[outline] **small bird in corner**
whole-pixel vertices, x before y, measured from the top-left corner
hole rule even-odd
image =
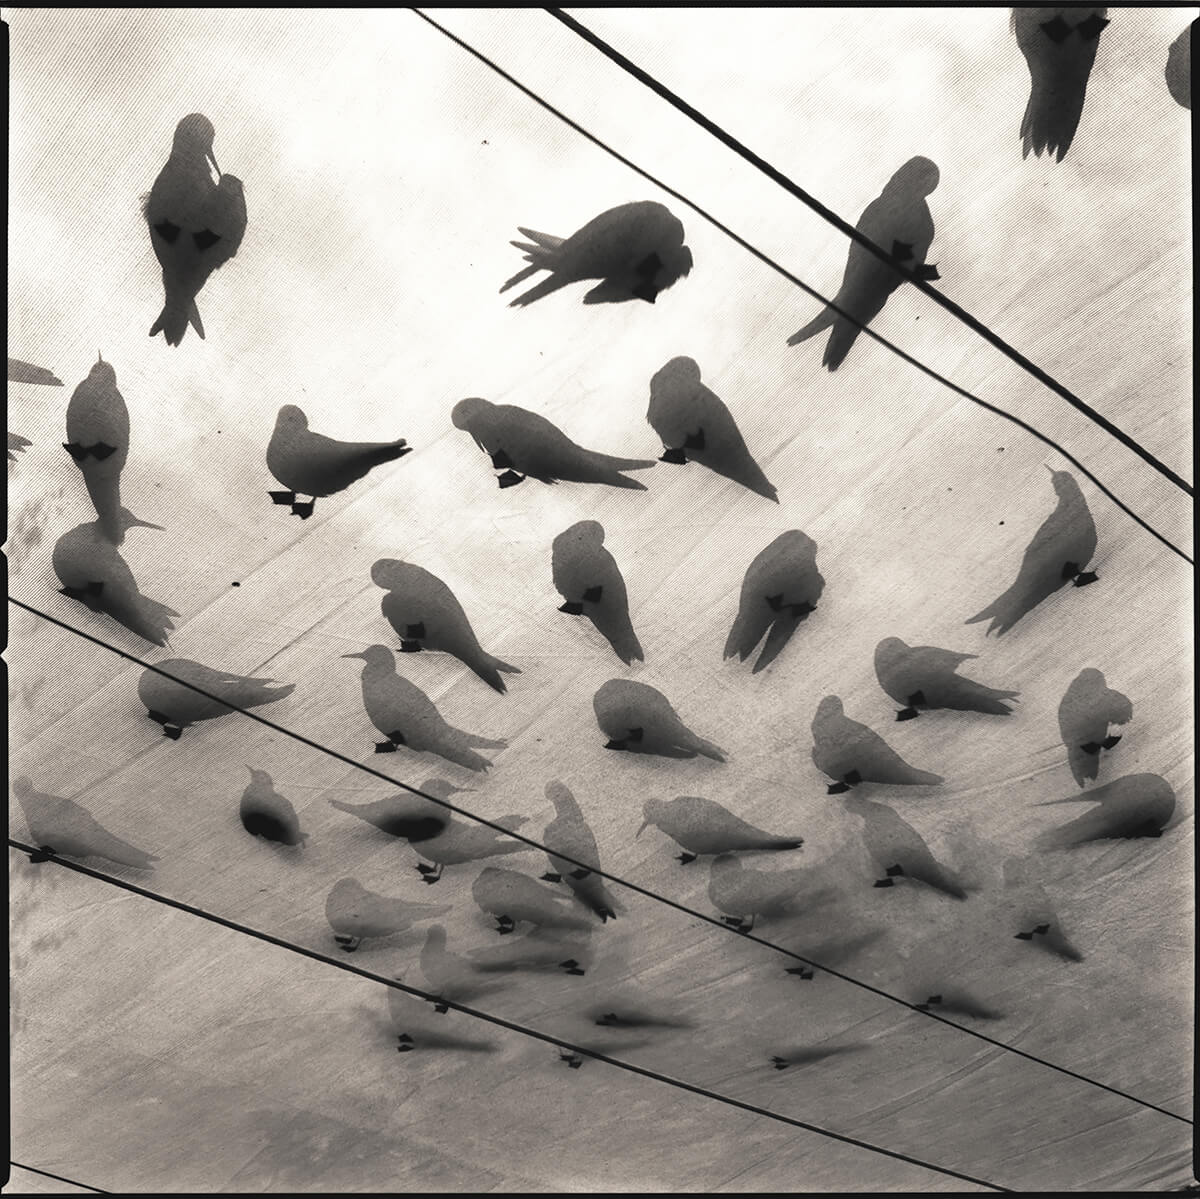
[[[129,453],[130,421],[127,406],[117,386],[115,369],[98,354],[98,360],[72,394],[66,413],[66,429],[68,441],[62,444],[80,470],[104,535],[115,545],[122,544],[125,532],[121,517],[120,477]]]
[[[844,361],[862,329],[882,311],[892,293],[908,279],[936,280],[940,277],[935,266],[925,262],[936,230],[925,198],[937,188],[941,173],[930,159],[918,156],[909,160],[895,172],[877,199],[871,202],[859,218],[856,229],[892,258],[895,266],[884,261],[855,240],[851,243],[842,284],[832,304],[847,315],[842,316],[831,305],[788,339],[788,345],[798,345],[826,329],[832,329],[821,364],[834,372]]]
[[[604,746],[610,750],[686,759],[702,756],[717,762],[726,762],[724,751],[718,746],[692,732],[683,722],[664,694],[650,685],[626,679],[610,679],[597,690],[593,698],[594,713],[601,731],[611,739]]]
[[[147,668],[138,681],[138,696],[146,708],[148,717],[162,726],[164,735],[178,741],[183,729],[196,722],[218,718],[232,713],[235,708],[249,708],[276,702],[292,694],[295,684],[273,685],[271,679],[246,677],[210,668],[192,660],[173,658],[160,661],[154,670]]]
[[[279,409],[275,426],[266,451],[266,462],[271,475],[289,490],[268,492],[275,505],[289,505],[292,513],[305,520],[312,516],[316,498],[326,498],[347,489],[377,466],[404,456],[412,449],[403,438],[384,443],[339,441],[311,431],[305,414],[297,405],[287,404]],[[312,500],[300,501],[300,495],[312,496]]]
[[[530,264],[513,276],[499,289],[502,293],[540,271],[548,271],[550,276],[511,302],[511,307],[526,306],[563,287],[584,280],[601,280],[584,296],[584,304],[616,303],[637,299],[654,304],[659,294],[690,273],[693,263],[691,251],[684,243],[684,227],[661,203],[636,201],[605,211],[566,239],[520,227],[519,232],[530,240],[526,243],[512,241]]]
[[[143,213],[149,228],[152,245],[161,267],[166,304],[150,331],[151,338],[160,332],[172,347],[181,344],[189,322],[202,340],[205,336],[195,298],[213,272],[237,254],[246,230],[247,216],[242,181],[233,175],[221,174],[213,154],[214,126],[204,115],[195,112],[181,119],[175,131],[171,152],[143,203]],[[209,169],[210,161],[219,178],[215,184]]]
[[[956,673],[962,663],[976,659],[978,655],[962,654],[932,646],[909,646],[899,638],[887,637],[877,645],[874,660],[876,674],[882,688],[895,701],[904,705],[897,713],[897,721],[905,721],[918,717],[921,710],[945,709],[1008,716],[1012,711],[1008,701],[1015,700],[1020,693],[992,688]]]
[[[1110,22],[1105,16],[1107,8],[1047,7],[1015,7],[1012,12],[1011,26],[1031,75],[1031,91],[1019,132],[1023,145],[1023,159],[1032,150],[1038,158],[1045,151],[1060,163],[1069,149],[1081,118],[1090,72],[1094,63],[1101,33]]]
[[[1083,494],[1074,477],[1068,472],[1050,470],[1058,501],[1056,507],[1038,529],[1024,554],[1017,577],[1007,590],[983,610],[964,623],[971,624],[990,619],[987,633],[1002,635],[1047,598],[1069,583],[1078,588],[1097,582],[1097,573],[1085,569],[1098,548],[1096,528]]]
[[[298,816],[289,800],[275,790],[271,775],[266,771],[248,766],[251,778],[241,797],[239,813],[242,824],[248,833],[285,846],[304,846],[309,836],[300,829]]]
[[[1058,720],[1063,743],[1067,750],[1070,768],[1077,784],[1082,787],[1099,776],[1101,751],[1113,749],[1122,739],[1120,734],[1109,732],[1109,725],[1124,725],[1133,719],[1133,705],[1127,696],[1107,686],[1105,676],[1096,668],[1085,668],[1069,685],[1059,705]]]
[[[820,771],[835,780],[827,789],[827,794],[840,794],[861,783],[875,783],[912,786],[937,785],[944,781],[942,776],[914,768],[906,762],[872,729],[846,716],[841,699],[836,696],[825,696],[819,704],[811,726],[814,743],[811,757]]]

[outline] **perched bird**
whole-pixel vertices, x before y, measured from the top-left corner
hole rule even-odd
[[[778,502],[777,493],[750,453],[731,413],[719,397],[702,384],[700,367],[690,357],[675,357],[657,371],[650,381],[650,398],[647,420],[665,444],[661,462],[681,465],[692,460],[770,500]]]
[[[853,1043],[849,1044],[802,1045],[789,1047],[774,1055],[769,1060],[774,1069],[781,1070],[797,1065],[802,1066],[811,1065],[831,1057],[865,1048],[863,1044]]]
[[[242,181],[233,175],[222,175],[213,155],[214,127],[203,114],[194,113],[184,117],[176,126],[171,153],[144,200],[143,213],[149,228],[152,246],[161,267],[166,304],[149,332],[152,337],[161,331],[169,345],[176,346],[182,341],[189,321],[203,340],[205,335],[195,299],[212,273],[235,255],[246,231],[247,217]],[[209,169],[210,161],[219,178],[215,184]]]
[[[645,1002],[631,1001],[621,996],[608,996],[600,1000],[591,1002],[582,1014],[598,1026],[610,1028],[641,1029],[663,1029],[670,1030],[695,1028],[694,1022],[665,1010],[661,1011]]]
[[[388,1003],[390,1020],[397,1035],[397,1052],[425,1051],[434,1049],[459,1050],[466,1052],[494,1052],[498,1047],[496,1042],[471,1038],[446,1031],[441,1020],[435,1021],[430,1017],[427,1002],[395,987],[388,987]],[[396,981],[403,981],[398,975]]]
[[[242,824],[246,831],[267,840],[289,846],[304,846],[309,835],[301,831],[297,814],[289,800],[275,791],[271,775],[266,771],[248,766],[251,778],[241,797],[239,813]]]
[[[575,797],[564,784],[556,780],[546,784],[545,795],[555,808],[556,816],[544,829],[543,842],[548,850],[556,850],[575,861],[566,861],[552,852],[548,853],[550,872],[541,876],[545,881],[565,883],[580,901],[605,922],[616,915],[617,905],[601,877],[593,872],[600,869],[598,847],[594,836]]]
[[[347,952],[355,951],[363,939],[384,937],[407,930],[415,923],[443,915],[451,910],[448,905],[432,905],[383,896],[364,887],[354,878],[344,877],[333,886],[326,900],[325,912],[336,942]]]
[[[83,474],[85,484],[105,536],[116,545],[123,543],[124,531],[121,522],[120,476],[128,456],[130,428],[129,412],[117,387],[115,369],[101,357],[71,395],[66,414],[67,442],[62,444]]]
[[[382,613],[400,638],[402,652],[441,651],[452,655],[461,661],[494,690],[504,694],[507,688],[499,673],[522,673],[518,668],[504,662],[483,650],[460,603],[444,582],[422,567],[393,559],[379,559],[372,565],[372,581],[387,592],[381,603]]]
[[[149,668],[142,673],[138,685],[138,696],[147,709],[148,717],[163,726],[164,735],[174,740],[178,739],[183,729],[194,723],[227,715],[235,709],[245,709],[276,702],[291,694],[296,684],[272,685],[271,679],[246,677],[210,668],[192,660],[172,658],[158,662],[155,666],[173,677],[168,678]],[[208,695],[201,694],[184,683],[203,689]]]
[[[977,712],[996,715],[1010,715],[1013,709],[1005,701],[1014,700],[1020,692],[994,689],[955,673],[961,664],[979,657],[930,646],[910,646],[895,636],[880,641],[875,650],[874,662],[877,678],[885,693],[904,706],[897,714],[898,721],[916,718],[922,709],[944,709]]]
[[[112,541],[103,533],[100,520],[82,524],[62,535],[55,544],[52,554],[53,569],[62,585],[60,593],[81,603],[93,611],[106,614],[143,639],[160,646],[168,646],[168,633],[174,630],[173,618],[179,617],[179,613],[141,594],[131,570]],[[139,519],[123,507],[119,510],[120,530],[139,527],[164,531],[162,527]]]
[[[929,978],[933,972],[923,965],[908,972],[915,980],[906,988],[916,1001],[912,1005],[916,1010],[946,1016],[964,1016],[968,1018],[988,1021],[1003,1018],[1003,1013],[975,995],[962,984],[949,980],[943,975],[936,983]]]
[[[711,862],[708,895],[715,907],[726,914],[723,922],[743,932],[751,931],[758,918],[773,919],[825,904],[834,896],[833,888],[816,885],[811,872],[804,869],[765,871],[747,868],[734,853],[722,853]]]
[[[566,602],[558,609],[568,615],[585,615],[625,664],[645,660],[642,648],[631,623],[626,585],[614,557],[604,546],[605,531],[601,523],[583,519],[555,537],[552,546],[552,574],[555,588]]]
[[[10,431],[8,434],[8,461],[17,461],[16,454],[24,451],[26,447],[32,444],[30,440],[20,435]]]
[[[833,372],[842,364],[862,329],[882,311],[891,294],[908,279],[936,280],[940,277],[935,266],[925,262],[936,230],[925,198],[937,188],[941,173],[930,159],[918,156],[909,160],[895,172],[877,199],[871,202],[859,217],[856,229],[895,261],[895,266],[884,261],[858,242],[852,240],[842,284],[832,304],[788,339],[788,345],[797,345],[827,329],[832,329],[821,364]]]
[[[98,857],[118,864],[141,869],[153,869],[152,863],[158,860],[157,856],[138,849],[104,829],[84,807],[73,800],[36,791],[28,777],[19,777],[13,781],[12,787],[24,814],[32,839],[38,847],[38,852],[30,856],[34,862],[46,861],[51,854],[77,858]]]
[[[813,612],[823,592],[825,581],[815,565],[817,544],[800,530],[789,530],[779,535],[754,558],[746,572],[741,588],[738,613],[724,647],[724,659],[736,655],[744,662],[753,652],[766,634],[766,642],[752,672],[760,672],[778,656],[800,624]]]
[[[1053,485],[1058,498],[1056,508],[1038,529],[1026,550],[1016,579],[1002,595],[982,611],[965,622],[971,624],[990,619],[987,633],[1003,634],[1040,603],[1069,582],[1080,588],[1094,582],[1098,575],[1085,569],[1095,553],[1097,544],[1096,528],[1082,492],[1073,476],[1069,472],[1051,470]]]
[[[1058,828],[1044,832],[1035,839],[1036,847],[1043,850],[1066,849],[1099,840],[1160,837],[1175,811],[1176,797],[1169,783],[1159,775],[1147,772],[1122,777],[1092,790],[1035,805],[1040,807],[1068,803],[1092,803],[1098,805],[1082,816]]]
[[[422,690],[396,672],[395,658],[391,650],[382,645],[372,645],[365,651],[340,656],[364,660],[361,683],[364,707],[371,722],[387,739],[375,745],[375,753],[393,752],[397,746],[405,746],[415,752],[431,752],[470,770],[485,771],[492,765],[476,749],[500,749],[508,745],[506,741],[481,737],[453,727],[444,720],[434,704]]]
[[[936,860],[921,835],[890,807],[849,793],[842,801],[848,809],[862,818],[864,826],[862,832],[863,842],[876,864],[884,870],[884,877],[875,882],[875,887],[892,887],[897,878],[906,878],[924,883],[928,886],[960,900],[967,899],[967,893],[958,877]]]
[[[1032,150],[1039,158],[1044,150],[1061,162],[1070,147],[1081,117],[1089,77],[1097,52],[1100,34],[1109,22],[1105,16],[1107,8],[1068,7],[1015,7],[1012,13],[1011,26],[1031,75],[1031,91],[1019,131],[1023,144],[1023,159]]]
[[[289,505],[292,513],[305,520],[312,515],[316,498],[325,498],[345,490],[379,465],[399,458],[412,451],[404,439],[384,443],[339,441],[309,430],[307,417],[297,405],[287,404],[279,409],[274,429],[266,451],[266,462],[271,475],[289,490],[267,493],[276,505]],[[298,500],[301,495],[313,496],[307,501]]]
[[[488,866],[484,868],[472,886],[472,895],[480,909],[496,918],[498,932],[504,935],[512,932],[518,922],[527,922],[543,928],[577,930],[581,931],[592,928],[592,922],[582,914],[568,897],[528,876],[511,870]]]
[[[8,365],[7,377],[8,381],[37,385],[63,386],[62,381],[46,368],[41,367],[9,357],[7,361]]]
[[[576,931],[569,935],[559,930],[534,927],[530,932],[500,943],[471,950],[468,955],[478,971],[492,973],[561,971],[571,976],[584,976],[591,957],[590,946],[592,927]]]
[[[828,794],[839,794],[860,783],[877,783],[897,785],[936,785],[944,781],[942,776],[912,768],[876,733],[868,727],[845,716],[841,699],[836,696],[826,696],[820,702],[812,723],[813,744],[812,757],[818,769],[836,781],[828,787]]]
[[[451,418],[455,427],[468,432],[481,450],[489,455],[495,469],[503,471],[498,480],[501,489],[517,485],[529,476],[549,485],[561,481],[599,484],[628,489],[646,490],[645,485],[619,472],[652,468],[654,461],[615,457],[581,447],[549,421],[537,414],[514,405],[496,405],[478,397],[460,400],[453,408]]]
[[[439,999],[468,1004],[482,996],[503,988],[507,983],[483,977],[469,960],[447,950],[447,936],[445,927],[440,924],[429,925],[419,959],[421,971],[430,988]],[[435,1006],[436,1011],[444,1013],[449,1009],[442,1002]]]
[[[1169,92],[1174,100],[1181,106],[1190,111],[1190,45],[1192,25],[1187,25],[1169,48],[1164,74]]]
[[[781,851],[799,849],[804,844],[804,837],[770,834],[746,822],[716,802],[700,797],[679,797],[670,801],[647,799],[643,807],[644,820],[635,837],[639,837],[648,825],[654,825],[676,842],[685,851],[676,859],[685,865],[704,855],[717,855],[748,851]]]
[[[1070,961],[1080,961],[1084,956],[1067,936],[1062,927],[1060,918],[1043,886],[1036,876],[1036,869],[1031,860],[1012,856],[1003,863],[1004,892],[1002,901],[1011,937]]]
[[[652,686],[631,680],[612,679],[602,684],[594,695],[593,707],[600,730],[610,738],[604,748],[683,759],[701,756],[720,762],[725,762],[724,751],[714,744],[699,737],[686,727],[665,696]]]
[[[502,855],[526,851],[529,847],[522,842],[513,840],[487,826],[459,818],[447,808],[421,795],[404,792],[360,806],[330,799],[331,806],[359,818],[391,836],[406,839],[421,859],[416,868],[425,883],[432,885],[439,880],[445,867]],[[446,800],[453,794],[468,790],[434,777],[422,783],[419,789],[427,795]],[[508,814],[492,822],[514,831],[525,824],[528,817]]]
[[[1058,722],[1063,743],[1067,749],[1072,776],[1080,787],[1098,777],[1100,751],[1111,749],[1121,740],[1121,735],[1108,733],[1110,724],[1123,725],[1133,719],[1132,702],[1123,694],[1108,687],[1104,675],[1097,669],[1085,668],[1069,685],[1059,705]]]
[[[565,286],[585,280],[602,281],[585,294],[584,304],[615,303],[638,299],[654,304],[658,294],[689,274],[694,262],[685,241],[682,223],[660,204],[645,201],[625,204],[602,213],[566,239],[520,227],[518,231],[530,241],[510,243],[524,252],[528,265],[503,284],[500,294],[540,271],[549,271],[549,276],[513,301],[511,307],[526,306]]]

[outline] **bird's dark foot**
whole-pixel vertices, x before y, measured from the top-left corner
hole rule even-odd
[[[578,1069],[582,1064],[582,1058],[573,1053],[559,1053],[560,1060],[566,1062],[569,1068]]]
[[[335,935],[333,940],[346,952],[352,952],[356,950],[361,942],[361,938],[347,935]]]
[[[601,918],[602,923],[606,923],[608,919],[616,919],[616,914],[612,909],[606,908],[596,908],[596,914]]]
[[[816,606],[806,601],[790,605],[792,616],[797,620],[806,618],[809,615],[816,611]]]
[[[898,865],[889,866],[885,871],[885,875],[890,878],[903,877],[905,873],[902,866]]]
[[[1105,749],[1111,749],[1122,739],[1120,735],[1110,735],[1104,739],[1101,746]]]
[[[523,482],[526,476],[517,473],[509,469],[498,477],[499,488],[504,489],[509,488]]]
[[[397,747],[390,741],[374,744],[374,753],[394,753]]]
[[[77,443],[62,443],[63,447],[77,464],[81,464],[86,459],[88,452],[83,446]]]
[[[697,855],[685,852],[677,856],[676,860],[678,860],[681,865],[686,865],[696,860]]]
[[[407,1034],[399,1034],[397,1038],[399,1043],[397,1049],[398,1052],[406,1052],[411,1051],[414,1047],[413,1040],[411,1036]]]
[[[147,718],[152,720],[161,725],[165,725],[170,723],[170,718],[156,710],[147,710]]]
[[[403,653],[412,653],[421,652],[423,647],[419,641],[414,640],[402,639],[400,645],[400,651]]]
[[[814,972],[812,968],[802,965],[795,967],[786,969],[786,973],[800,977],[801,979],[810,980],[814,977]]]
[[[1061,44],[1070,35],[1071,27],[1061,16],[1056,16],[1051,20],[1043,22],[1039,26],[1050,39],[1057,44]]]
[[[602,585],[596,585],[586,589],[583,594],[583,601],[595,603],[601,600],[603,593],[603,589]]]
[[[879,879],[874,882],[873,886],[877,888],[891,887],[894,886],[894,879],[887,877],[888,878]]]
[[[509,470],[513,468],[513,463],[504,450],[498,450],[490,456],[493,467],[497,470]]]
[[[831,795],[845,793],[851,788],[848,783],[842,781],[831,784],[827,787],[827,794]]]
[[[611,739],[603,745],[605,749],[617,751],[623,751],[627,749],[627,742],[624,740],[615,740]]]
[[[167,723],[163,725],[163,734],[170,739],[177,740],[180,738],[182,730],[181,726],[171,723]]]
[[[586,973],[575,959],[571,958],[559,963],[560,968],[564,969],[567,974],[575,976],[582,976]]]
[[[297,498],[296,493],[291,491],[274,491],[267,493],[275,505],[290,505],[294,504]]]
[[[1086,586],[1098,580],[1098,575],[1093,571],[1079,573],[1073,578],[1074,586],[1079,587]]]
[[[917,718],[920,714],[916,708],[911,706],[897,711],[896,721],[906,721]]]
[[[515,927],[514,921],[508,915],[500,915],[496,917],[497,925],[497,930],[500,935],[506,935],[512,932]]]
[[[773,1056],[769,1059],[776,1070],[782,1070],[788,1067],[790,1063],[784,1058],[777,1056]]]
[[[726,916],[722,918],[722,922],[729,926],[740,930],[745,922],[742,917]]]
[[[449,1008],[447,1004],[439,1000],[434,1003],[434,1011],[440,1014],[445,1014],[448,1012]]]
[[[659,461],[665,463],[670,464],[681,465],[686,464],[688,460],[682,447],[678,448],[667,448],[663,455],[661,455]]]
[[[44,862],[48,860],[53,856],[55,852],[52,847],[46,846],[42,846],[29,854],[29,858],[30,862],[36,864]]]
[[[1097,755],[1100,751],[1102,747],[1100,743],[1094,742],[1088,742],[1079,747],[1082,751],[1090,755]]]
[[[540,876],[540,880],[554,883],[558,883],[562,881],[561,875],[554,872],[547,872]]]
[[[582,603],[577,601],[568,601],[559,607],[558,611],[566,614],[579,616],[583,614],[583,610]]]
[[[619,1019],[616,1013],[606,1013],[596,1020],[595,1024],[599,1026],[613,1027],[619,1025]]]
[[[297,501],[291,505],[291,513],[302,519],[308,519],[313,513],[315,505],[315,499],[304,502]]]
[[[939,994],[928,997],[924,1003],[913,1005],[918,1011],[928,1012],[930,1007],[937,1006],[942,1003],[942,996]]]
[[[422,876],[424,882],[431,885],[439,880],[442,874],[443,867],[439,865],[429,865],[420,861],[415,868]]]
[[[914,277],[920,280],[927,281],[935,281],[941,278],[937,268],[936,264],[922,264],[914,269]]]
[[[1097,39],[1102,31],[1111,21],[1094,13],[1075,27],[1084,41],[1089,41]]]
[[[579,880],[581,880],[593,873],[591,869],[584,867],[582,867],[570,872],[570,877]]]
[[[98,461],[104,460],[116,452],[117,447],[101,442],[96,442],[90,449],[92,456]]]

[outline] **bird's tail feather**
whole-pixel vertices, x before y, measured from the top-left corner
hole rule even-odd
[[[792,346],[800,344],[827,328],[832,327],[838,315],[831,309],[827,307],[814,319],[788,338],[787,344]]]
[[[554,274],[540,283],[511,302],[511,307],[526,306],[573,282],[571,278],[562,275]],[[535,266],[521,272],[506,284],[502,291],[512,284],[543,268]]]
[[[522,281],[536,273],[543,268],[539,265],[535,263],[523,269],[506,281],[499,290],[500,294]]]
[[[190,314],[188,310],[179,308],[168,303],[150,329],[149,336],[153,337],[162,332],[168,344],[172,346],[178,346],[182,340],[189,322]]]
[[[860,333],[859,327],[844,319],[840,319],[835,322],[825,350],[822,362],[831,372],[836,370],[844,361]]]
[[[556,249],[563,244],[563,238],[522,227],[518,227],[518,231],[524,236],[535,242],[541,247],[548,250]]]

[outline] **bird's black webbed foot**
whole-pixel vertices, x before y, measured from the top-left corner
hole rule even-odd
[[[55,853],[54,848],[44,845],[29,853],[29,859],[31,863],[38,864],[49,860]]]
[[[173,245],[181,231],[180,227],[167,220],[158,223],[153,226],[155,232],[168,244]]]
[[[911,720],[916,718],[921,714],[914,706],[910,706],[897,711],[896,719],[898,722]]]
[[[514,467],[512,461],[504,450],[499,449],[490,455],[490,459],[495,470],[510,470]]]
[[[396,748],[390,741],[387,742],[375,743],[374,748],[375,753],[394,753]]]
[[[1083,744],[1079,747],[1082,751],[1090,755],[1096,755],[1100,752],[1101,744],[1097,742],[1089,742]]]
[[[540,876],[540,880],[554,883],[558,883],[562,881],[561,875],[554,872],[547,872]]]
[[[903,877],[905,873],[903,868],[900,864],[896,864],[886,868],[885,873],[888,877]]]
[[[400,1034],[396,1037],[399,1043],[397,1047],[397,1052],[406,1052],[410,1051],[415,1047],[412,1038],[409,1034]]]
[[[218,243],[221,239],[220,235],[214,233],[210,230],[205,230],[192,234],[192,239],[197,250],[202,252],[208,250]]]
[[[175,740],[179,740],[182,730],[182,726],[169,722],[163,725],[163,734],[170,739]]]
[[[624,740],[611,739],[605,743],[604,748],[609,750],[618,751],[623,751],[627,749],[627,742]]]
[[[1098,575],[1093,571],[1089,571],[1085,572],[1081,571],[1074,576],[1073,582],[1075,587],[1082,587],[1098,581]]]
[[[1075,27],[1084,41],[1089,41],[1097,39],[1104,28],[1110,23],[1109,19],[1100,16],[1095,12]]]
[[[560,1052],[559,1056],[560,1060],[566,1062],[569,1068],[578,1069],[582,1064],[582,1059],[579,1055],[572,1053],[566,1053]]]
[[[361,938],[353,936],[341,934],[335,934],[334,939],[337,944],[346,952],[353,952],[357,949],[361,942]]]
[[[599,1026],[612,1027],[618,1026],[620,1022],[618,1016],[613,1012],[603,1014],[600,1018],[595,1020],[595,1024]]]
[[[591,868],[581,867],[570,872],[570,877],[579,880],[581,880],[589,876],[592,872]]]
[[[441,1014],[446,1014],[449,1009],[448,1005],[439,998],[438,1000],[434,1002],[434,1012]]]
[[[559,967],[565,970],[568,975],[577,976],[582,976],[586,973],[575,959],[571,958],[559,963]]]
[[[63,447],[70,455],[76,463],[81,465],[87,456],[88,450],[78,443],[62,443]]]
[[[303,520],[307,519],[312,516],[315,506],[315,499],[303,502],[299,501],[295,502],[291,505],[291,512]]]
[[[1104,749],[1111,749],[1122,740],[1121,735],[1114,734],[1105,738],[1101,744]]]
[[[578,616],[583,614],[583,610],[582,603],[578,601],[567,601],[558,608],[558,611],[566,614]]]
[[[925,1002],[913,1006],[918,1010],[927,1013],[930,1007],[937,1006],[942,1003],[942,997],[939,993],[938,995],[929,996]]]
[[[267,493],[275,505],[292,505],[297,499],[296,493],[292,491],[273,491]]]
[[[1039,28],[1056,44],[1060,44],[1070,35],[1071,27],[1065,22],[1061,16],[1056,16],[1051,20],[1039,24]]]
[[[672,448],[668,447],[658,461],[668,464],[682,465],[687,463],[688,460],[683,447]]]
[[[606,923],[608,919],[616,919],[616,913],[610,908],[597,908],[595,911],[602,921],[602,923]]]
[[[507,915],[496,915],[497,927],[497,932],[501,935],[506,935],[512,932],[515,927],[514,921]]]
[[[790,975],[794,975],[806,980],[810,980],[814,977],[814,973],[813,969],[807,966],[801,965],[799,966],[786,969],[786,973]]]
[[[681,865],[685,865],[689,864],[697,859],[697,855],[686,852],[677,855],[676,860],[680,862]]]
[[[775,1070],[782,1070],[788,1067],[791,1064],[785,1059],[778,1056],[772,1056],[770,1060]]]
[[[519,484],[524,481],[526,476],[517,473],[511,470],[507,470],[497,478],[500,489],[506,489]]]
[[[90,452],[97,461],[103,461],[117,451],[117,447],[102,442],[98,442],[90,447]]]
[[[422,876],[424,882],[431,885],[437,882],[441,878],[443,867],[440,865],[429,865],[423,862],[419,862],[415,868]]]
[[[914,270],[914,277],[919,280],[928,281],[938,281],[941,277],[935,264],[924,263],[917,266]]]
[[[845,781],[839,781],[828,785],[827,790],[827,795],[841,794],[850,790],[850,784]]]
[[[603,593],[603,585],[595,585],[586,589],[583,594],[583,602],[588,602],[595,603],[601,600]]]

